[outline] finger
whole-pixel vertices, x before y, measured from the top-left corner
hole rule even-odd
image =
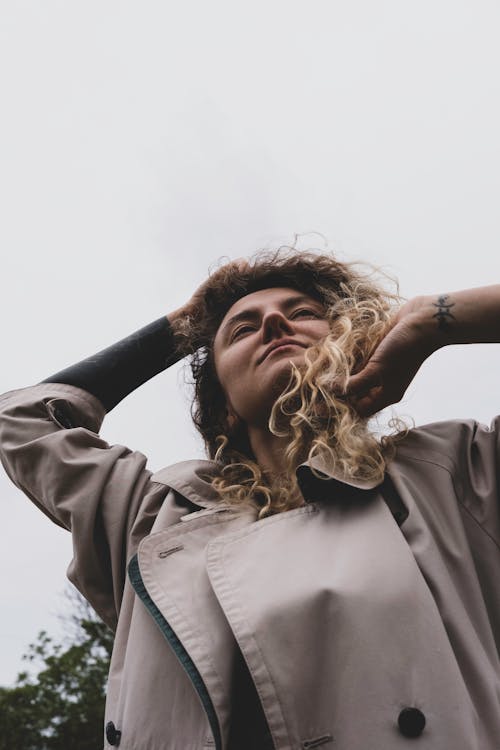
[[[352,398],[351,401],[352,405],[360,416],[367,418],[380,411],[388,405],[382,385],[372,389],[369,393],[358,398]]]
[[[332,388],[335,394],[340,396],[353,395],[359,395],[380,384],[380,380],[364,370],[362,372],[349,376],[346,381],[337,379],[332,382]]]
[[[360,396],[375,388],[378,388],[382,386],[382,381],[380,372],[378,370],[371,367],[367,367],[359,373],[353,375],[348,379],[345,390],[345,394],[349,396]]]

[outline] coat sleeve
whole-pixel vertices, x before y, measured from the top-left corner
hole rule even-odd
[[[89,601],[108,625],[115,628],[125,579],[127,558],[131,554],[130,533],[140,507],[152,520],[168,491],[165,485],[151,481],[152,472],[146,468],[146,456],[121,445],[110,445],[98,435],[106,411],[101,402],[89,392],[69,384],[44,383],[9,392],[0,397],[0,459],[11,481],[57,524],[72,532],[73,544],[73,558],[68,570],[68,577]]]
[[[478,580],[496,644],[500,655],[500,602],[499,589],[500,567],[500,417],[496,417],[489,427],[476,422],[459,423],[461,436],[455,469],[456,482],[461,506],[464,525]]]
[[[474,420],[459,420],[438,422],[413,429],[409,435],[412,441],[410,454],[444,467],[449,471],[461,506],[484,540],[488,539],[497,549],[500,545],[500,416],[493,419],[489,427]]]
[[[462,439],[459,446],[455,470],[461,488],[462,502],[465,509],[483,531],[498,547],[498,559],[500,563],[500,415],[494,419],[489,427],[474,421],[465,422],[461,428]]]
[[[178,348],[174,333],[169,320],[165,315],[117,342],[83,360],[60,371],[42,381],[72,385],[82,389],[96,396],[107,412],[111,411],[119,402],[139,386],[179,360],[183,356]]]
[[[445,421],[416,428],[409,433],[407,447],[402,449],[406,458],[411,459],[411,479],[419,499],[418,504],[424,509],[433,526],[439,533],[439,544],[445,545],[444,558],[451,561],[455,555],[464,555],[459,569],[463,571],[465,565],[471,576],[469,584],[480,587],[482,599],[497,647],[500,651],[500,597],[499,593],[500,561],[500,417],[495,417],[489,427],[474,420],[461,420]],[[449,519],[452,538],[446,533]],[[439,470],[445,469],[446,478]],[[468,567],[469,560],[474,566]]]

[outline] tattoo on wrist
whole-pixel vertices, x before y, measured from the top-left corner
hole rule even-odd
[[[457,319],[455,317],[449,310],[456,304],[449,301],[449,295],[440,295],[438,299],[437,303],[432,303],[434,307],[438,307],[438,311],[432,316],[437,319],[439,329],[443,331],[449,331],[451,322]]]

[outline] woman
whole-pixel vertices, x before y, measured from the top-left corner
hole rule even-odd
[[[186,306],[158,320],[115,345],[31,387],[9,392],[0,399],[2,462],[13,482],[54,521],[73,532],[74,555],[67,575],[116,633],[107,696],[105,746],[136,750],[254,750],[329,747],[350,750],[405,748],[410,739],[426,750],[494,750],[500,736],[500,596],[498,592],[500,529],[497,477],[499,446],[496,421],[490,430],[472,421],[443,422],[377,439],[369,430],[368,417],[400,399],[425,358],[445,344],[499,341],[500,285],[415,299],[405,304],[330,255],[282,251],[224,265],[200,287]],[[97,435],[103,418],[127,393],[190,352],[195,389],[193,418],[204,439],[209,460],[185,461],[150,474],[144,455],[104,441]]]

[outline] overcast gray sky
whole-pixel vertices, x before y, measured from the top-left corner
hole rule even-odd
[[[290,243],[300,233],[299,246],[334,250],[342,260],[362,259],[382,266],[398,277],[404,297],[498,283],[500,268],[500,46],[500,6],[495,1],[403,0],[285,0],[158,2],[65,2],[25,0],[0,6],[0,206],[2,366],[0,392],[30,385],[113,342],[184,303],[219,257],[243,257],[261,248]],[[21,655],[42,627],[58,637],[66,568],[71,558],[71,538],[34,508],[1,471],[0,500],[3,515],[0,684],[10,684],[22,666]],[[498,380],[500,345],[452,346],[433,355],[423,366],[396,412],[414,417],[416,424],[465,416],[488,422],[499,411]],[[179,364],[140,387],[107,416],[100,434],[106,439],[144,452],[152,469],[203,454],[189,417],[188,396]]]

